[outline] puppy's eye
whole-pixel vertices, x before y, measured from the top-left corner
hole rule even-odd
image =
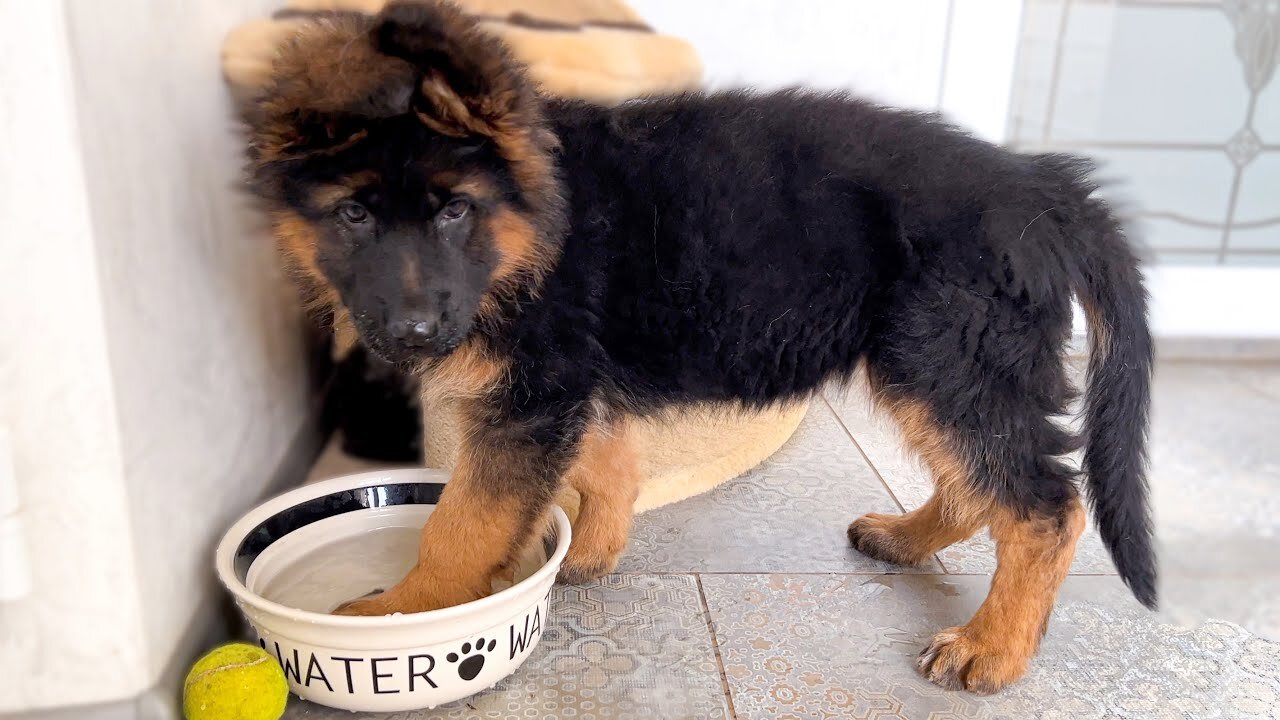
[[[470,210],[470,201],[460,198],[455,198],[446,204],[439,213],[442,220],[454,221],[462,218]]]
[[[348,223],[353,224],[360,224],[369,220],[369,213],[366,208],[359,204],[354,202],[346,202],[339,206],[338,213],[341,218]]]

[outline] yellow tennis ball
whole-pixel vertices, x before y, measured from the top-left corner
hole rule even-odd
[[[285,710],[289,692],[283,671],[274,658],[258,646],[244,643],[230,643],[212,650],[195,663],[189,672],[184,683],[183,708],[186,720],[279,720]]]

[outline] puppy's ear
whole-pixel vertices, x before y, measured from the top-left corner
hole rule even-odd
[[[393,1],[377,17],[371,30],[372,46],[385,55],[405,61],[420,74],[419,88],[411,103],[418,118],[434,131],[455,137],[481,137],[492,141],[501,156],[507,160],[524,200],[536,209],[547,209],[549,217],[559,212],[563,200],[553,157],[559,141],[545,121],[542,102],[522,65],[512,57],[504,43],[487,33],[455,6],[444,2],[413,2]]]
[[[356,16],[340,16],[306,24],[282,46],[274,62],[270,82],[259,97],[242,110],[242,117],[250,132],[251,158],[259,163],[297,158],[320,152],[335,152],[357,141],[372,121],[409,113],[418,82],[418,71],[407,61],[377,52],[369,41],[370,20]]]
[[[514,60],[502,41],[488,34],[454,5],[442,2],[391,2],[377,18],[372,33],[373,44],[381,53],[407,61],[418,69],[422,76],[414,108],[421,120],[437,132],[453,136],[482,135],[494,138],[515,125],[536,122],[540,119],[539,102],[522,66]]]

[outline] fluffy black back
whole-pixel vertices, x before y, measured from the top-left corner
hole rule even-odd
[[[531,307],[516,345],[546,346],[533,338],[559,322],[581,327],[593,346],[574,349],[597,366],[593,375],[637,405],[695,400],[738,400],[755,406],[810,392],[827,379],[853,370],[875,335],[891,331],[885,312],[895,295],[912,292],[911,278],[943,268],[978,284],[1014,285],[1030,300],[1065,312],[1070,290],[1066,278],[1051,273],[1056,249],[1039,247],[1041,236],[1019,237],[1017,231],[1043,210],[1053,187],[1033,188],[1039,171],[1033,162],[970,138],[928,115],[887,110],[842,96],[789,92],[770,95],[731,93],[638,102],[613,111],[575,104],[554,105],[550,113],[563,146],[560,163],[571,205],[571,229],[558,267],[541,291],[544,300]]]

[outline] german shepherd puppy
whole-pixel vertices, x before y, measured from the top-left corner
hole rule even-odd
[[[1138,263],[1115,216],[1096,195],[1087,161],[1061,155],[1017,155],[973,138],[929,114],[888,109],[835,92],[732,92],[645,99],[610,108],[541,98],[504,46],[450,4],[394,3],[375,18],[338,17],[306,29],[278,58],[271,87],[248,113],[252,185],[270,207],[280,248],[316,302],[345,310],[372,352],[423,374],[426,384],[456,401],[467,423],[459,460],[437,510],[423,530],[419,564],[401,583],[379,596],[344,606],[339,612],[366,615],[430,610],[478,598],[536,529],[562,484],[579,489],[583,505],[562,576],[578,582],[609,572],[626,544],[638,471],[625,431],[626,419],[697,406],[756,408],[802,399],[864,367],[880,406],[894,417],[935,478],[936,494],[920,508],[901,516],[865,515],[847,528],[853,547],[874,558],[911,566],[988,526],[997,544],[998,567],[985,602],[967,625],[940,631],[919,657],[919,671],[940,686],[990,694],[1021,677],[1035,651],[1086,521],[1072,470],[1061,458],[1081,443],[1052,421],[1073,395],[1062,361],[1077,296],[1092,327],[1082,464],[1096,522],[1120,574],[1143,605],[1155,606],[1156,576],[1143,470],[1152,348]]]

